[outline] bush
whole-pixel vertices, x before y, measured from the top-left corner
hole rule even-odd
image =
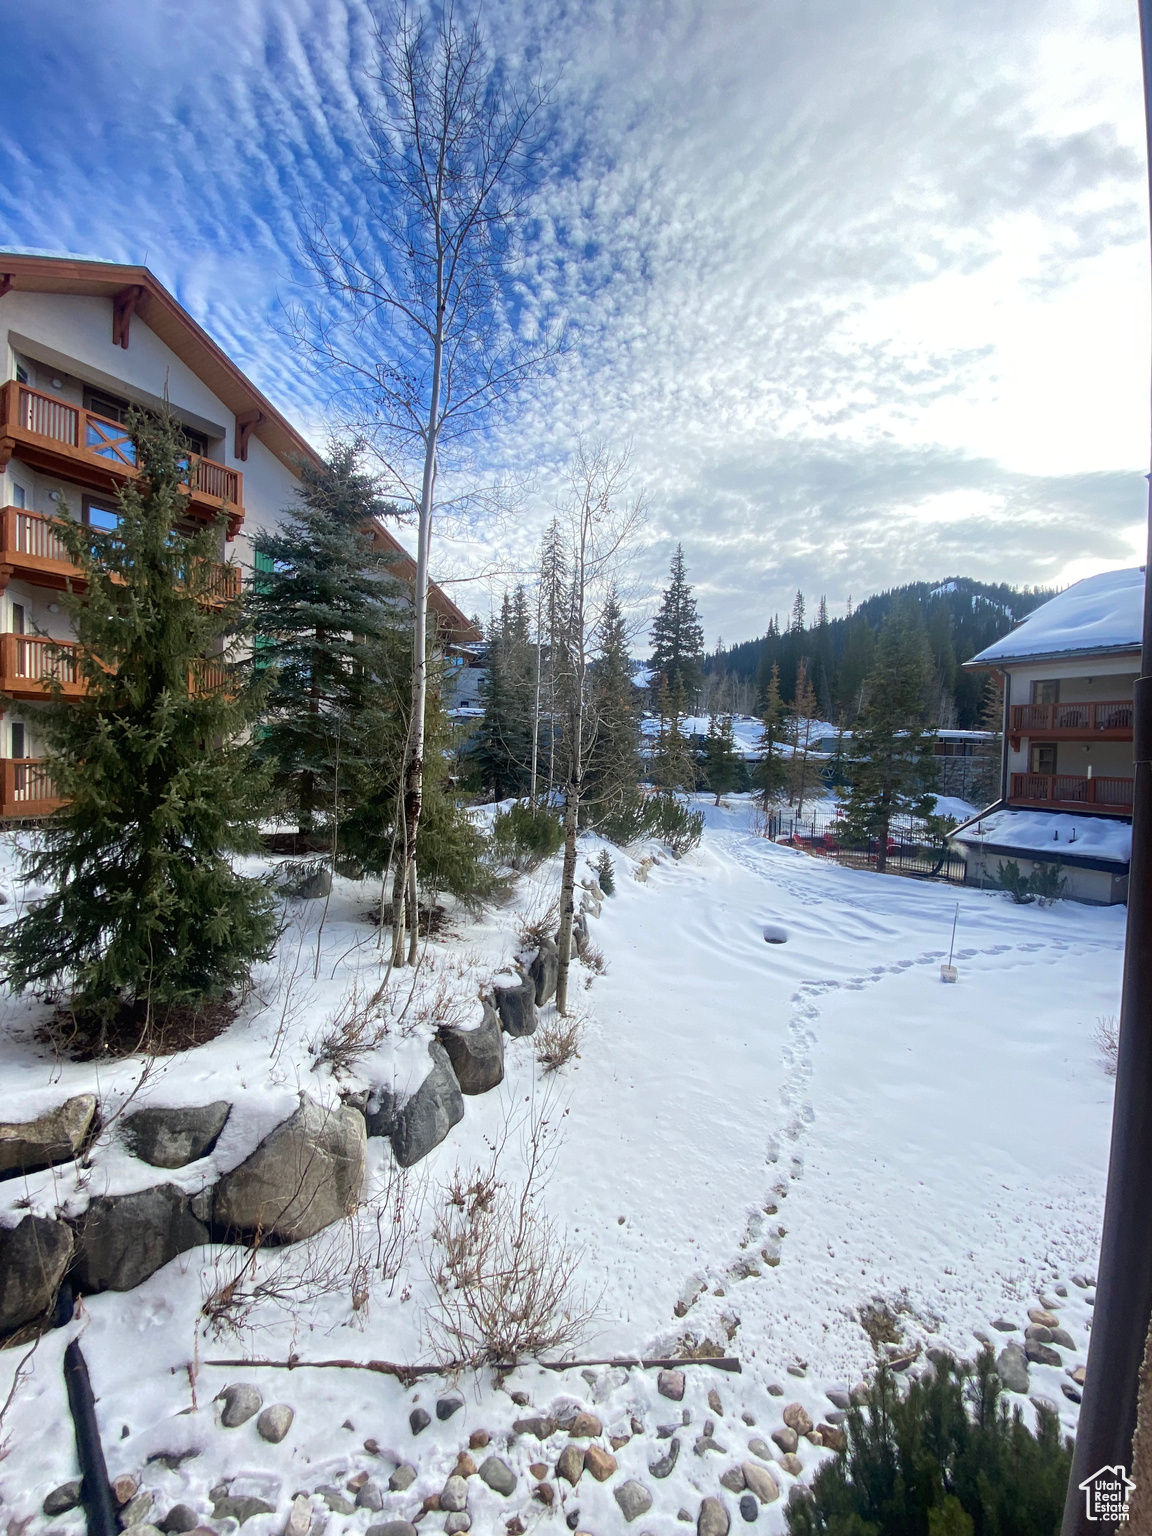
[[[790,1505],[785,1514],[791,1536],[1005,1536],[1056,1536],[1061,1523],[1074,1443],[1061,1437],[1056,1414],[1040,1407],[1035,1435],[1025,1426],[1020,1410],[1010,1411],[989,1349],[974,1363],[958,1363],[942,1352],[936,1356],[935,1376],[926,1382],[914,1381],[902,1399],[891,1371],[882,1365],[864,1407],[851,1406],[846,1420],[847,1448],[820,1469],[812,1483],[812,1497]]]
[[[1003,862],[1000,869],[999,886],[1018,904],[1028,904],[1038,900],[1041,906],[1046,906],[1063,897],[1066,885],[1059,863],[1035,864],[1030,875],[1023,875],[1016,860]]]
[[[644,837],[656,837],[663,840],[677,858],[698,844],[704,825],[704,814],[692,811],[671,794],[659,793],[643,798],[639,796],[618,805],[597,824],[597,831],[619,846],[625,846]]]
[[[1022,873],[1016,860],[1006,860],[1001,865],[998,880],[999,887],[1009,895],[1016,904],[1029,904],[1036,899],[1031,886],[1030,878]]]
[[[612,896],[615,892],[615,879],[612,861],[607,849],[603,849],[600,854],[595,867],[598,883],[605,896]]]
[[[497,813],[493,824],[492,837],[497,853],[513,868],[530,871],[558,851],[563,843],[563,829],[560,821],[551,809],[519,800],[506,810]]]

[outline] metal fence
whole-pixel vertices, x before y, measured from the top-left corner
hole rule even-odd
[[[771,812],[765,820],[765,836],[774,841],[783,841],[815,856],[829,859],[852,868],[877,869],[879,865],[879,844],[877,840],[847,844],[837,835],[835,815],[820,811],[804,819],[782,812]],[[965,859],[931,835],[923,825],[909,818],[902,825],[893,825],[887,843],[884,872],[961,883],[967,875]]]

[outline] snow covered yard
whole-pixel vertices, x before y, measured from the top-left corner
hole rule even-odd
[[[624,1527],[614,1490],[636,1478],[654,1499],[637,1528],[671,1532],[757,1439],[780,1429],[783,1404],[799,1401],[817,1423],[837,1414],[825,1391],[851,1388],[874,1361],[862,1314],[900,1356],[937,1344],[971,1356],[979,1337],[1022,1340],[1028,1310],[1048,1297],[1074,1343],[1057,1365],[1032,1364],[1028,1392],[1052,1399],[1070,1430],[1077,1410],[1060,1388],[1085,1357],[1091,1293],[1071,1279],[1093,1274],[1103,1196],[1112,1091],[1092,1037],[1098,1017],[1118,1014],[1123,909],[1015,907],[1001,895],[845,869],[754,837],[747,801],[714,808],[703,799],[708,826],[696,853],[647,864],[613,850],[618,890],[590,926],[607,971],[578,971],[576,1005],[586,1017],[579,1060],[543,1079],[528,1039],[506,1041],[506,1079],[497,1091],[467,1100],[465,1120],[408,1176],[411,1237],[402,1272],[353,1306],[355,1260],[375,1261],[377,1224],[371,1203],[358,1224],[309,1245],[333,1256],[334,1283],[302,1282],[284,1305],[260,1304],[234,1334],[212,1335],[200,1307],[234,1265],[234,1250],[197,1249],[179,1256],[134,1291],[89,1297],[79,1321],[42,1339],[5,1420],[9,1456],[0,1463],[0,1512],[64,1534],[82,1529],[78,1510],[50,1520],[38,1514],[45,1493],[76,1474],[59,1361],[68,1338],[81,1333],[96,1390],[110,1472],[139,1474],[155,1496],[154,1519],[181,1502],[218,1530],[231,1529],[213,1490],[269,1505],[243,1525],[251,1536],[279,1536],[294,1493],[328,1486],[329,1531],[359,1533],[381,1520],[413,1518],[478,1430],[519,1479],[510,1497],[468,1477],[472,1529],[501,1533],[511,1517],[560,1530],[569,1512],[591,1533]],[[463,1407],[442,1422],[433,1406],[454,1384],[349,1371],[213,1366],[218,1358],[428,1360],[430,1217],[454,1170],[483,1165],[507,1121],[520,1128],[543,1104],[557,1139],[546,1208],[583,1250],[579,1272],[598,1313],[580,1357],[672,1355],[707,1342],[742,1361],[739,1376],[690,1365],[682,1403],[657,1395],[655,1370],[522,1368],[504,1380],[460,1378]],[[328,1102],[364,1081],[417,1082],[430,1026],[392,1036],[341,1080],[312,1067],[315,1037],[352,987],[378,982],[381,962],[366,921],[372,888],[338,880],[320,942],[319,980],[312,980],[320,903],[296,903],[282,953],[231,1030],[206,1046],[160,1063],[137,1100],[192,1104],[245,1094],[211,1158],[225,1172],[306,1092]],[[140,1079],[140,1062],[102,1066],[48,1061],[29,1031],[43,1006],[9,1002],[0,1062],[8,1116],[32,1116],[60,1087],[122,1101]],[[513,956],[517,910],[541,905],[559,873],[552,865],[521,881],[514,902],[473,924],[458,919],[428,950],[464,1006]],[[130,1187],[139,1175],[111,1129],[82,1178],[59,1168],[1,1184],[5,1220]],[[563,1429],[543,1442],[511,1426],[529,1414],[561,1419],[586,1406],[614,1439],[619,1471],[602,1484],[586,1472],[575,1489],[553,1475]],[[218,1391],[241,1380],[296,1411],[282,1444],[219,1425]],[[379,1210],[395,1188],[387,1142],[369,1140],[369,1192]],[[384,1512],[339,1510],[359,1472],[381,1487]],[[672,1423],[683,1446],[670,1476],[648,1470],[670,1447],[656,1430]],[[939,981],[958,901],[957,986]],[[261,1256],[260,1269],[303,1263],[301,1245]],[[7,1394],[22,1349],[0,1355],[0,1398]],[[761,1510],[760,1529],[783,1530],[783,1498]],[[556,1496],[552,1509],[532,1497],[540,1463]],[[410,1488],[386,1491],[398,1463],[417,1470]],[[432,1411],[432,1424],[414,1437],[407,1418],[415,1406]],[[828,1453],[800,1438],[805,1475]],[[693,1447],[711,1417],[720,1450]],[[194,1164],[170,1177],[204,1181],[209,1171]],[[792,1479],[778,1462],[770,1468],[786,1496]],[[504,1170],[516,1179],[518,1128]],[[426,1513],[421,1529],[442,1529],[443,1514]]]

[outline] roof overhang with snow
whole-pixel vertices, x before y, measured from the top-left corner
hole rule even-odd
[[[1038,608],[1008,634],[963,664],[969,670],[1020,665],[1038,661],[1073,660],[1087,656],[1106,657],[1140,653],[1142,635],[1145,579],[1143,567],[1104,573],[1079,581]]]

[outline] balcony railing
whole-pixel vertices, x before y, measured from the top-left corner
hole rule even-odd
[[[1089,808],[1107,813],[1131,814],[1133,793],[1133,779],[1125,777],[1024,773],[1015,773],[1010,776],[1010,803],[1073,809]]]
[[[49,460],[48,468],[66,472],[68,464],[97,473],[98,483],[113,487],[138,476],[135,445],[121,424],[12,380],[0,388],[0,438],[5,439],[8,450]],[[194,512],[214,516],[228,508],[232,536],[243,518],[242,473],[198,455],[191,455],[186,486]]]
[[[74,642],[56,642],[42,637],[4,634],[0,638],[0,691],[14,698],[38,700],[51,696],[53,679],[59,680],[63,698],[81,698],[86,691],[86,684],[77,671]],[[190,693],[206,693],[221,690],[235,691],[235,681],[231,667],[219,658],[209,657],[194,661],[188,675],[188,685]]]
[[[1011,706],[1010,731],[1014,734],[1068,735],[1077,737],[1110,736],[1116,739],[1131,739],[1133,724],[1133,704],[1131,700],[1115,700],[1090,703],[1023,704]]]
[[[0,816],[6,818],[42,816],[50,814],[63,804],[42,760],[34,759],[0,759]]]

